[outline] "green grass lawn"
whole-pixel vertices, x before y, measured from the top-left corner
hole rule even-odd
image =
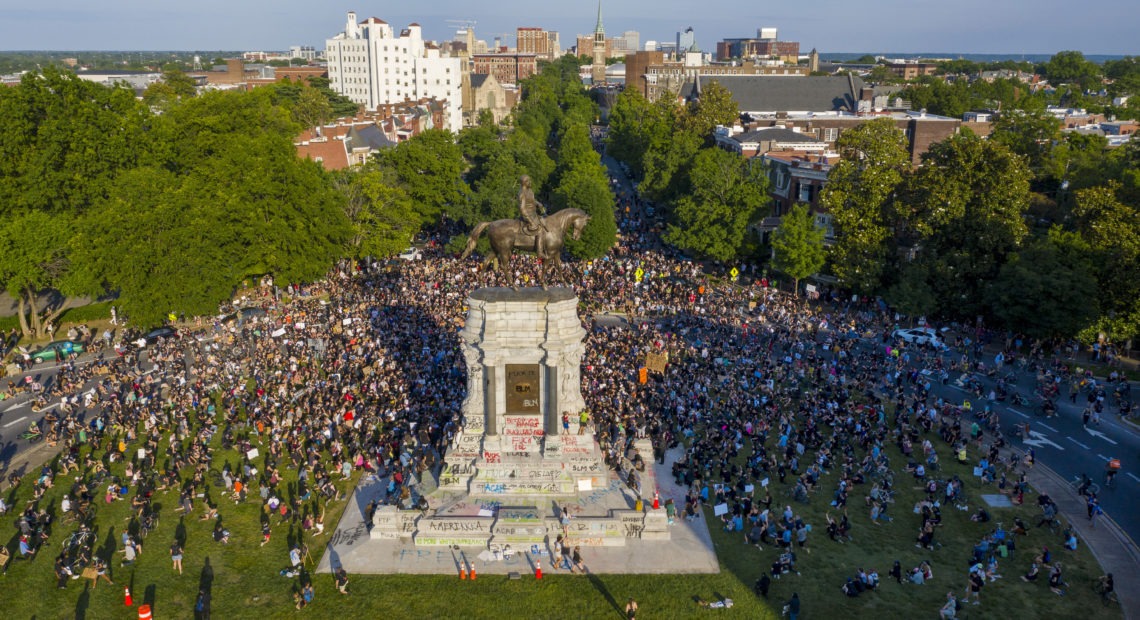
[[[750,586],[774,559],[777,550],[744,545],[740,534],[724,532],[708,510],[722,570],[718,575],[643,576],[639,575],[551,575],[538,582],[530,574],[514,582],[502,576],[482,576],[477,582],[460,581],[454,576],[351,576],[350,596],[337,595],[330,575],[315,575],[316,601],[301,613],[293,609],[292,593],[299,581],[277,574],[288,562],[289,542],[299,531],[275,525],[271,544],[260,547],[260,504],[255,493],[244,505],[235,505],[211,484],[210,493],[234,539],[228,546],[212,541],[212,521],[199,521],[199,510],[182,520],[173,511],[178,497],[172,492],[159,496],[160,524],[144,541],[144,551],[134,566],[120,568],[119,535],[128,524],[128,501],[100,504],[97,520],[98,554],[111,558],[113,586],[101,583],[92,591],[84,580],[69,581],[66,590],[56,590],[51,565],[63,539],[76,528],[55,521],[51,540],[33,561],[13,560],[6,576],[5,616],[15,618],[110,618],[135,616],[123,608],[123,586],[130,585],[135,604],[151,603],[156,618],[191,618],[199,584],[210,584],[215,618],[292,617],[365,617],[477,618],[507,616],[534,618],[618,618],[629,596],[637,598],[643,618],[684,618],[707,615],[719,618],[777,618],[780,605],[796,591],[801,595],[804,618],[935,618],[947,591],[963,592],[971,546],[995,524],[977,524],[952,507],[944,513],[944,526],[936,536],[945,546],[933,552],[914,548],[918,517],[909,510],[920,494],[905,474],[897,476],[899,498],[892,510],[896,521],[876,527],[871,524],[858,487],[849,499],[854,541],[841,545],[826,539],[824,515],[837,475],[827,475],[809,504],[794,506],[815,527],[808,544],[813,553],[799,553],[800,576],[786,576],[771,585],[770,604],[752,595]],[[1063,550],[1056,536],[1043,529],[1020,539],[1014,556],[1001,562],[1002,579],[985,585],[982,606],[967,606],[962,618],[1121,617],[1118,608],[1103,608],[1088,585],[1100,571],[1086,549],[1074,554]],[[1065,598],[1050,593],[1044,581],[1029,585],[1018,578],[1044,543],[1065,563],[1070,592]],[[839,586],[860,567],[878,569],[884,582],[879,591],[851,600],[843,597]],[[935,579],[926,586],[897,585],[885,575],[897,558],[906,570],[924,559],[932,561]],[[172,571],[168,548],[177,533],[186,538],[183,576]],[[1014,514],[1035,522],[1036,510],[1028,497],[1026,507],[991,510],[996,520],[1010,525]],[[976,501],[981,490],[967,467],[948,464],[944,476],[956,473],[966,480],[967,495]],[[694,602],[728,597],[736,604],[731,610],[703,610]],[[56,508],[71,479],[59,477],[45,504]],[[30,480],[4,496],[21,509],[30,492]],[[236,453],[217,450],[212,468],[219,472],[226,461],[238,463]],[[330,503],[326,520],[331,531],[347,501]],[[773,500],[786,503],[785,490],[778,482],[773,485]],[[330,534],[310,542],[315,557]],[[888,450],[896,467],[904,461],[892,446]],[[9,537],[9,549],[16,550],[16,536]],[[111,471],[120,475],[123,465],[118,463]],[[285,469],[288,484],[296,473]]]

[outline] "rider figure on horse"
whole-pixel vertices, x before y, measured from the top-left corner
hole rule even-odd
[[[539,214],[546,215],[546,209],[544,205],[535,199],[531,184],[530,176],[524,174],[520,177],[521,187],[519,195],[519,203],[520,219],[523,224],[522,233],[529,235],[533,235],[536,240],[535,248],[536,254],[541,257],[543,253],[542,241],[544,233],[549,231]]]

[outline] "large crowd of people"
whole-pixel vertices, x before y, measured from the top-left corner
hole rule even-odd
[[[139,348],[129,332],[91,361],[65,360],[55,380],[36,397],[46,414],[40,431],[61,449],[62,459],[25,480],[39,501],[57,484],[67,485],[62,512],[33,500],[20,515],[21,553],[30,556],[45,546],[51,513],[75,531],[55,561],[60,585],[96,566],[90,528],[100,502],[129,501],[134,516],[122,545],[133,562],[156,518],[155,497],[175,495],[176,512],[215,522],[215,541],[228,543],[227,513],[235,503],[256,502],[264,506],[261,535],[267,543],[275,530],[297,527],[311,538],[326,533],[325,506],[344,497],[356,469],[388,479],[388,502],[422,507],[418,482],[435,470],[463,422],[459,413],[467,377],[457,338],[469,293],[480,286],[529,285],[538,280],[535,259],[517,255],[505,274],[481,271],[476,257],[461,262],[442,248],[459,227],[443,225],[436,230],[421,261],[343,262],[323,282],[250,290],[240,304],[265,308],[264,315],[191,320],[176,336]],[[812,305],[768,286],[765,276],[746,264],[738,278],[708,277],[701,265],[681,258],[661,245],[643,206],[625,194],[619,196],[620,245],[603,259],[568,263],[553,283],[574,287],[589,329],[582,377],[591,428],[615,469],[636,438],[650,438],[659,461],[670,448],[683,447],[683,456],[672,466],[675,479],[690,490],[682,511],[695,519],[706,502],[729,505],[724,525],[747,543],[781,547],[769,573],[773,579],[795,570],[796,554],[809,551],[809,529],[793,507],[811,493],[832,497],[826,534],[837,544],[851,538],[852,521],[876,525],[893,519],[892,478],[903,474],[928,487],[927,499],[916,509],[917,545],[933,550],[943,507],[954,501],[962,482],[935,478],[939,453],[962,455],[968,446],[989,461],[1011,493],[1023,485],[998,453],[1003,437],[980,428],[973,413],[931,395],[931,383],[960,361],[949,352],[892,341],[896,318],[869,300],[854,301],[828,290]],[[850,597],[878,586],[878,573],[861,570],[843,589]],[[669,355],[665,371],[637,380],[649,352]],[[928,565],[891,572],[899,581],[930,579]],[[593,317],[605,312],[626,313],[621,326],[594,324]],[[311,582],[296,584],[298,608],[312,600]],[[170,552],[179,571],[186,541],[174,540]],[[885,447],[896,445],[909,463],[891,463]],[[866,508],[869,519],[848,512]]]

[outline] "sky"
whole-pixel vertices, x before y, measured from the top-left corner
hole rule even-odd
[[[1073,49],[1089,54],[1140,54],[1140,37],[1135,36],[1136,0],[1086,0],[1078,4],[1065,0],[817,0],[796,3],[731,0],[603,0],[603,20],[608,37],[630,30],[639,31],[642,47],[646,40],[673,41],[676,32],[692,25],[700,48],[711,53],[722,38],[755,36],[758,27],[778,27],[780,40],[799,41],[803,52],[813,49],[835,52],[1046,54]],[[324,46],[324,40],[344,30],[346,11],[355,10],[359,19],[376,16],[399,28],[415,21],[423,26],[426,39],[452,39],[457,26],[447,20],[474,20],[477,38],[492,42],[495,36],[508,32],[507,43],[513,46],[516,26],[536,26],[558,31],[563,48],[574,45],[575,35],[591,33],[596,20],[597,2],[535,2],[531,0],[494,0],[482,3],[457,0],[394,3],[297,0],[197,0],[190,2],[143,0],[52,0],[49,7],[19,0],[0,0],[0,50],[287,50],[290,45]]]

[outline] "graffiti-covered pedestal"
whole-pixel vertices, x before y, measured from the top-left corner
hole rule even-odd
[[[558,506],[579,505],[578,500],[610,486],[612,481],[593,433],[579,428],[579,414],[584,408],[580,371],[586,333],[577,312],[578,299],[570,288],[487,288],[474,291],[469,297],[467,318],[460,336],[468,372],[468,391],[463,404],[463,426],[448,448],[437,489],[428,497],[431,509],[410,526],[386,515],[382,530],[374,525],[373,538],[406,535],[411,528],[416,546],[523,544],[545,542],[551,531],[562,530]],[[602,546],[622,545],[630,533],[644,530],[645,512],[607,510],[597,515],[576,515],[579,526],[588,526],[590,544]],[[563,415],[570,419],[569,430],[563,428]]]

